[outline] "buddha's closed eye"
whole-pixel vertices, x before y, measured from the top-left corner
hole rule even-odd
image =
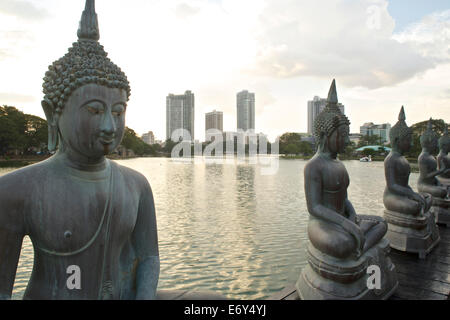
[[[102,114],[105,112],[105,108],[104,107],[101,103],[97,102],[92,102],[87,105],[87,110],[91,113],[96,115],[101,114]]]

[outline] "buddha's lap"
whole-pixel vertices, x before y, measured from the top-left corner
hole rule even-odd
[[[390,211],[412,215],[416,215],[420,214],[422,208],[420,203],[411,199],[390,193],[385,193],[383,200],[385,208]]]
[[[428,193],[432,195],[433,197],[444,198],[446,197],[447,193],[447,188],[443,186],[432,185],[426,184],[421,184],[419,188],[419,191],[424,193]]]
[[[310,221],[308,225],[308,234],[310,241],[316,249],[324,253],[339,258],[346,258],[356,251],[357,247],[356,241],[352,235],[339,226],[328,222],[314,219]]]

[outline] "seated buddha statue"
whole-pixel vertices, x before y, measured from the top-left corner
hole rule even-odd
[[[427,130],[421,135],[420,140],[422,151],[418,158],[418,161],[420,173],[418,181],[418,191],[431,194],[433,198],[440,198],[442,199],[447,197],[447,188],[438,183],[437,176],[450,173],[450,169],[442,166],[438,170],[438,164],[434,155],[438,150],[438,135],[432,130],[432,122],[431,119],[428,123]]]
[[[438,179],[439,176],[449,174],[450,172],[450,168],[444,166],[446,164],[438,166],[438,162],[434,156],[434,155],[438,150],[438,135],[432,130],[432,122],[430,118],[426,131],[421,135],[420,140],[422,151],[418,159],[420,173],[418,181],[418,190],[421,192],[425,192],[431,194],[433,199],[431,210],[435,216],[437,223],[441,223],[450,226],[450,205],[449,192],[450,186],[441,184],[443,181]],[[445,162],[445,157],[441,157],[441,162]]]
[[[10,299],[12,293],[23,237],[30,236],[34,249],[34,265],[24,298],[42,300],[155,299],[160,267],[155,207],[151,188],[146,178],[134,170],[121,166],[105,157],[119,146],[124,134],[127,103],[130,96],[130,87],[126,75],[109,58],[99,42],[99,30],[93,0],[87,0],[78,31],[78,39],[64,56],[52,64],[45,75],[43,87],[44,97],[42,104],[49,126],[49,150],[56,153],[47,160],[0,177],[0,299]]]
[[[430,194],[422,192],[418,193],[413,190],[409,185],[409,178],[411,170],[408,160],[403,156],[411,149],[412,143],[412,131],[405,122],[406,118],[404,108],[402,107],[396,124],[390,131],[390,139],[392,147],[391,151],[384,161],[386,185],[383,198],[385,209],[384,216],[389,225],[387,237],[389,238],[392,248],[403,251],[418,253],[420,258],[425,258],[426,254],[439,242],[439,233],[432,216],[429,212],[432,204],[432,198]]]
[[[437,157],[437,166],[439,170],[445,170],[450,168],[450,154],[449,156],[450,148],[450,136],[448,132],[448,126],[446,126],[444,130],[443,136],[439,138],[439,147],[440,151]],[[437,178],[440,184],[449,188],[450,186],[450,172],[447,171],[437,176]]]
[[[347,191],[350,182],[348,173],[343,163],[338,160],[338,154],[343,153],[350,142],[349,137],[349,119],[339,110],[335,81],[333,80],[328,96],[326,108],[319,114],[314,124],[315,138],[318,144],[317,153],[306,165],[304,171],[304,185],[308,211],[310,215],[308,226],[308,235],[310,242],[308,253],[308,259],[309,265],[303,271],[297,284],[297,291],[302,299],[342,299],[385,298],[390,295],[397,282],[393,271],[394,267],[387,256],[389,243],[382,240],[387,231],[387,225],[382,217],[367,215],[358,215],[348,197]],[[376,295],[368,291],[364,278],[368,260],[379,261],[383,273],[387,274],[383,289]]]

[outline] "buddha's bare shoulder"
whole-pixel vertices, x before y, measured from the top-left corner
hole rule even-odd
[[[0,196],[8,195],[13,196],[13,193],[24,194],[31,191],[34,186],[40,181],[44,181],[51,171],[51,167],[52,159],[50,158],[41,162],[18,169],[11,172],[0,177]]]
[[[125,183],[127,183],[131,188],[132,186],[135,190],[137,189],[141,191],[146,191],[150,190],[151,191],[150,185],[146,177],[141,173],[131,168],[121,165],[116,162],[112,160],[111,161],[116,165],[124,179]]]
[[[312,173],[321,172],[325,169],[327,168],[327,164],[331,161],[328,161],[322,157],[317,154],[312,158],[311,158],[305,166],[305,172],[310,172]]]

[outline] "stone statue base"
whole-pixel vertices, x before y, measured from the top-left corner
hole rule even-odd
[[[346,259],[344,260],[332,257],[319,251],[310,243],[308,249],[308,265],[303,269],[299,279],[296,284],[296,288],[299,295],[302,300],[383,300],[389,298],[396,290],[398,283],[395,267],[388,256],[390,249],[388,240],[384,238],[378,244],[367,251],[358,259]],[[369,289],[368,284],[368,279],[371,274],[367,270],[370,265],[375,265],[379,266],[381,273],[381,284],[380,289]]]
[[[386,236],[390,243],[391,248],[401,251],[413,253],[417,253],[420,259],[425,259],[427,254],[439,243],[440,237],[438,228],[435,222],[435,218],[433,213],[431,210],[418,216],[414,216],[386,210],[384,212],[384,217],[388,224],[388,231]]]
[[[446,227],[450,227],[450,199],[443,199],[433,198],[433,202],[432,206],[430,210],[434,213],[436,223],[439,224],[446,225]]]

